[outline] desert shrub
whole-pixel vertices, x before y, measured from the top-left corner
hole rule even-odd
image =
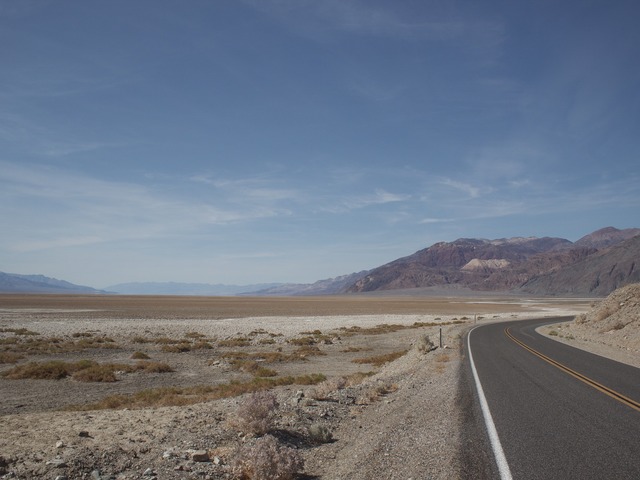
[[[313,388],[309,392],[309,396],[316,400],[323,400],[327,399],[330,394],[338,390],[345,388],[347,384],[347,379],[344,377],[333,377],[320,383]]]
[[[289,343],[296,346],[309,346],[314,345],[318,342],[317,341],[314,337],[310,336],[305,336],[307,337],[292,338],[288,340],[288,344]]]
[[[257,435],[264,435],[272,428],[279,405],[276,398],[275,394],[269,391],[258,391],[246,397],[237,410],[235,420],[233,423],[241,432]]]
[[[620,320],[618,320],[611,328],[611,330],[620,330],[624,328],[625,328],[626,324]]]
[[[551,330],[549,333],[550,336],[557,336],[560,334],[555,330]]]
[[[199,385],[188,387],[165,387],[143,390],[131,395],[119,394],[109,396],[98,402],[84,405],[71,405],[65,409],[73,411],[82,411],[102,409],[135,408],[166,406],[182,406],[214,400],[239,396],[248,393],[257,392],[280,386],[293,385],[315,385],[327,379],[323,374],[311,374],[309,375],[280,377],[274,379],[256,377],[247,382],[235,382],[213,385]]]
[[[247,338],[239,337],[241,338],[237,338],[222,340],[218,340],[218,346],[223,347],[245,347],[251,345],[251,340]]]
[[[167,353],[182,353],[191,351],[192,347],[191,343],[185,342],[179,342],[181,343],[170,344],[166,344],[162,345],[161,350]]]
[[[0,364],[10,364],[17,363],[17,361],[23,358],[25,358],[21,355],[16,353],[10,352],[0,352]]]
[[[294,355],[300,359],[303,359],[310,356],[323,356],[327,354],[320,349],[320,348],[314,345],[305,345],[301,346],[294,351]]]
[[[73,339],[74,338],[82,338],[93,337],[93,334],[89,332],[76,332],[72,334]]]
[[[587,319],[587,318],[586,314],[583,313],[578,315],[574,318],[576,324],[581,324],[586,323]]]
[[[595,322],[599,322],[604,320],[613,314],[617,311],[617,309],[610,305],[606,305],[598,310],[595,316]]]
[[[333,440],[333,436],[331,430],[326,426],[319,423],[313,423],[307,428],[307,432],[310,440],[314,443],[319,444],[331,443]]]
[[[353,363],[364,364],[371,364],[380,367],[386,363],[391,362],[405,355],[409,351],[405,350],[400,350],[402,351],[393,352],[386,354],[381,355],[362,358],[352,360]]]
[[[196,342],[192,345],[192,350],[209,350],[213,349],[213,345],[210,342],[201,340]]]
[[[363,405],[369,404],[374,402],[378,400],[382,397],[390,393],[397,391],[398,387],[396,384],[392,384],[384,382],[379,382],[363,390],[360,394],[356,400],[356,404]]]
[[[16,335],[28,336],[32,336],[41,335],[37,332],[31,331],[25,328],[2,328],[1,330],[0,328],[0,333],[13,333]]]
[[[137,360],[147,360],[151,358],[146,354],[142,352],[138,351],[137,351],[132,354],[131,358]]]
[[[304,465],[302,457],[297,450],[280,444],[276,438],[269,434],[249,444],[243,445],[237,452],[232,462],[232,472],[235,478],[246,480],[293,480],[302,472]]]
[[[148,373],[166,373],[175,371],[168,364],[161,362],[157,362],[141,361],[137,363],[135,370],[142,370]]]
[[[111,383],[117,381],[114,368],[112,365],[93,365],[86,368],[81,369],[73,373],[72,378],[75,380],[83,382],[100,382]]]
[[[43,379],[58,380],[66,377],[83,368],[88,368],[96,363],[94,362],[84,361],[73,363],[69,363],[61,361],[51,361],[47,362],[32,362],[22,365],[17,366],[4,373],[5,377],[11,379]]]
[[[341,352],[346,353],[352,353],[364,351],[369,351],[372,349],[369,347],[360,347],[350,346],[342,350],[341,351]]]
[[[258,377],[272,377],[277,376],[277,372],[274,370],[263,366],[259,363],[255,361],[251,360],[235,360],[231,362],[233,367]]]
[[[419,339],[417,345],[418,350],[422,353],[427,353],[435,349],[436,348],[434,344],[428,335],[422,335]]]

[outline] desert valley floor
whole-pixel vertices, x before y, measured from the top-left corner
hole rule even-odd
[[[1,295],[0,300],[0,416],[0,478],[118,478],[238,478],[234,457],[256,438],[238,426],[238,410],[252,391],[268,389],[277,396],[278,412],[271,432],[280,443],[296,450],[304,462],[304,478],[464,478],[473,474],[460,458],[460,408],[456,399],[461,355],[460,338],[472,324],[533,317],[572,316],[587,311],[594,300],[499,297],[376,297],[362,296],[290,298],[14,295]],[[442,331],[443,348],[438,348]]]

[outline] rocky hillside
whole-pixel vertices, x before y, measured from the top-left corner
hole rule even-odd
[[[574,243],[562,238],[518,238],[491,240],[477,239],[459,239],[453,242],[442,242],[374,269],[346,288],[345,292],[353,293],[439,286],[460,286],[476,290],[495,291],[517,290],[529,293],[545,295],[563,294],[603,296],[620,286],[639,280],[639,272],[635,267],[635,261],[640,259],[640,236],[636,236],[640,229],[619,230],[612,227],[607,227],[586,236]]]
[[[631,351],[640,352],[640,283],[635,283],[616,290],[603,300],[599,302],[587,313],[578,316],[573,323],[572,332],[579,337],[586,334],[596,335],[600,339],[606,343],[621,347]]]

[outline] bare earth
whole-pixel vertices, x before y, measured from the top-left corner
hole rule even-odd
[[[271,432],[283,444],[296,448],[305,459],[304,478],[333,479],[447,479],[464,477],[459,456],[460,412],[455,400],[461,357],[459,345],[462,334],[475,323],[537,317],[574,315],[588,311],[590,301],[499,298],[331,297],[301,298],[105,297],[26,296],[0,295],[0,352],[12,349],[19,342],[46,340],[65,347],[63,351],[26,352],[16,363],[0,364],[0,374],[29,362],[94,360],[100,363],[134,364],[133,352],[144,352],[152,361],[169,364],[173,372],[117,372],[117,382],[81,382],[68,377],[60,380],[10,379],[0,375],[0,478],[184,479],[199,478],[233,478],[230,469],[237,448],[252,439],[236,430],[232,421],[243,396],[187,405],[109,410],[59,411],[64,407],[92,404],[116,393],[126,395],[160,387],[187,387],[249,381],[254,375],[233,367],[229,354],[296,353],[295,339],[317,338],[316,351],[287,362],[260,362],[281,377],[323,373],[329,380],[319,385],[292,385],[276,387],[279,404],[277,423]],[[405,350],[409,353],[380,367],[352,361]],[[332,432],[332,443],[312,442],[308,432],[310,425],[322,425]],[[427,353],[418,349],[425,334],[438,346],[440,328],[445,346]],[[336,381],[359,372],[376,372],[360,381]],[[78,351],[81,339],[101,340]],[[170,352],[173,340],[190,349]],[[205,459],[194,457],[194,451],[204,451]],[[213,348],[195,348],[205,342]],[[383,324],[388,328],[368,330]]]

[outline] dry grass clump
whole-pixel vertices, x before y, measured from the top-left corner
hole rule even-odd
[[[320,348],[314,345],[305,345],[307,346],[302,346],[296,349],[293,353],[294,357],[298,359],[305,359],[311,356],[323,356],[327,354],[320,349]]]
[[[28,338],[13,337],[0,339],[0,345],[4,345],[4,350],[16,353],[30,354],[39,353],[51,354],[77,352],[92,349],[114,349],[119,347],[114,340],[108,337],[82,337],[78,340],[66,339],[58,337],[41,337],[36,333],[21,333]]]
[[[378,382],[362,391],[356,399],[355,403],[359,405],[365,405],[370,404],[379,400],[383,397],[398,390],[398,385],[386,382]]]
[[[408,353],[408,350],[400,350],[402,351],[393,352],[386,354],[356,359],[352,360],[353,363],[362,364],[370,364],[379,367],[387,363],[394,361]]]
[[[266,367],[255,361],[251,360],[234,360],[230,363],[234,368],[253,375],[257,377],[273,377],[277,376],[277,371]]]
[[[277,414],[277,410],[279,406],[275,394],[270,391],[259,391],[251,394],[242,401],[231,424],[242,433],[260,436],[269,432],[272,428]]]
[[[320,383],[313,388],[308,392],[308,396],[313,399],[318,400],[326,400],[330,394],[341,389],[344,389],[347,385],[347,381],[346,377],[332,377]]]
[[[327,379],[323,374],[310,374],[295,377],[289,376],[275,379],[254,377],[250,382],[233,382],[216,385],[203,385],[188,387],[164,387],[144,390],[131,395],[112,395],[99,402],[83,405],[68,406],[66,410],[78,411],[109,409],[140,408],[170,406],[182,406],[225,398],[235,397],[245,394],[288,385],[315,385]]]
[[[232,473],[234,477],[243,480],[294,480],[303,471],[304,465],[303,458],[297,450],[279,443],[277,439],[269,434],[245,445],[239,448],[232,462]]]
[[[307,396],[313,399],[322,401],[330,398],[332,393],[361,384],[364,380],[374,374],[376,372],[357,372],[348,376],[332,377],[319,383],[307,392]]]
[[[19,360],[24,358],[25,357],[21,355],[16,353],[10,352],[0,352],[0,364],[13,364],[18,362]]]
[[[132,354],[131,359],[140,360],[146,360],[150,359],[149,355],[146,354],[146,353],[139,351],[137,351]]]
[[[236,338],[220,340],[217,343],[219,347],[246,347],[251,345],[251,339],[244,337],[238,337]]]
[[[380,324],[373,327],[366,328],[358,326],[344,327],[340,327],[340,331],[345,335],[350,336],[358,334],[361,335],[378,335],[391,333],[402,330],[407,329],[413,327],[409,326],[396,324]]]
[[[40,333],[33,331],[31,331],[25,328],[0,328],[0,333],[13,333],[14,335],[29,336],[33,336],[40,335]]]
[[[173,371],[169,365],[156,362],[139,362],[135,365],[110,363],[102,364],[88,360],[81,360],[76,362],[53,361],[45,362],[32,362],[14,367],[2,375],[9,379],[38,379],[59,380],[70,376],[75,380],[83,382],[117,382],[116,372],[129,373],[140,371],[151,373],[163,373]]]

